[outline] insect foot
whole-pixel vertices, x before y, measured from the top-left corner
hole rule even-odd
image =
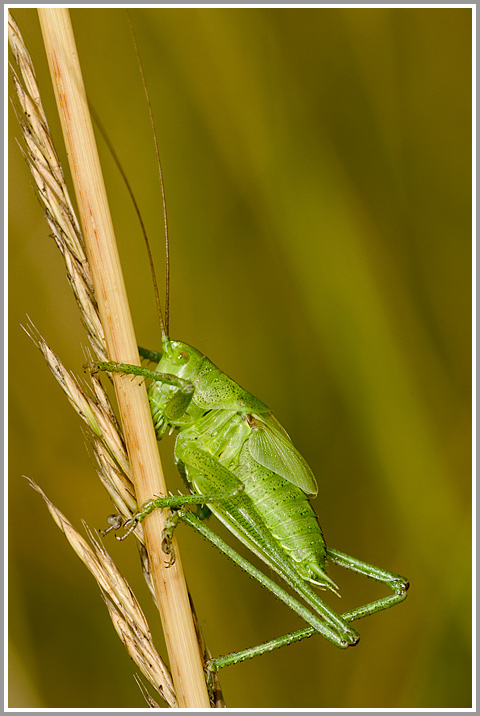
[[[122,541],[128,537],[134,530],[139,521],[135,515],[126,521],[120,514],[114,514],[107,517],[107,521],[110,526],[104,530],[99,530],[99,533],[104,537],[112,530],[117,530],[122,527],[127,530],[123,536],[115,535],[117,540]]]
[[[398,595],[402,595],[406,596],[406,592],[410,589],[410,585],[409,581],[403,578],[398,578],[400,579],[395,580],[394,584],[392,585],[394,590]]]
[[[342,644],[344,648],[352,646],[356,646],[359,643],[360,639],[360,635],[355,632],[351,634],[345,634],[345,638],[342,642]]]
[[[97,364],[98,363],[90,362],[92,363],[87,363],[83,364],[83,369],[85,373],[90,375],[94,377],[95,376],[100,372],[100,370]]]
[[[104,537],[111,531],[120,529],[123,525],[123,517],[119,514],[112,514],[107,517],[107,522],[110,526],[104,530],[99,529],[99,533]]]
[[[172,541],[174,531],[181,518],[181,512],[179,509],[169,517],[162,532],[162,550],[168,558],[168,566],[172,566],[175,562],[175,553]]]

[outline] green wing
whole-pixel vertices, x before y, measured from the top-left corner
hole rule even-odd
[[[254,425],[248,441],[248,447],[251,455],[258,463],[292,483],[308,495],[316,496],[318,489],[315,478],[312,471],[302,456],[296,449],[286,433],[271,415],[265,420],[265,416],[255,416]]]

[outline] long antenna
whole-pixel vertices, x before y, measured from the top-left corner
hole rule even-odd
[[[165,258],[166,262],[165,271],[165,293],[164,316],[164,328],[162,332],[164,338],[169,336],[169,303],[170,281],[170,259],[169,248],[168,225],[164,183],[162,168],[158,146],[157,135],[146,80],[140,55],[132,22],[128,10],[126,10],[128,20],[141,76],[148,107],[154,142],[161,189],[164,220],[165,248]]]
[[[95,124],[100,132],[121,175],[134,206],[141,228],[145,242],[149,261],[153,284],[157,311],[158,318],[163,339],[168,337],[168,324],[165,323],[161,305],[154,263],[149,240],[140,210],[126,173],[105,129],[100,120],[93,106],[89,104],[90,112],[94,118]]]

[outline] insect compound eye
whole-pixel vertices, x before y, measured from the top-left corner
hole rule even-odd
[[[189,360],[190,356],[189,355],[186,351],[180,350],[174,354],[173,361],[176,365],[181,365],[186,364]]]

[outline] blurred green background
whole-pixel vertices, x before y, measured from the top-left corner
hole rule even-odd
[[[200,348],[227,373],[271,406],[318,477],[319,495],[314,503],[329,545],[409,577],[412,589],[403,605],[358,623],[360,646],[343,653],[318,637],[221,672],[221,681],[229,707],[321,708],[447,708],[471,706],[471,10],[466,8],[398,9],[311,9],[145,9],[132,11],[156,118],[165,177],[172,247],[171,334]],[[67,366],[81,375],[85,341],[75,304],[14,138],[20,134],[13,118],[10,124],[10,523],[10,707],[142,707],[144,703],[132,675],[136,670],[116,637],[95,584],[22,476],[33,478],[73,523],[101,527],[112,508],[95,476],[80,423],[22,328],[27,314]],[[162,277],[161,209],[153,149],[143,93],[124,11],[113,9],[71,10],[87,91],[126,167],[152,238]],[[209,647],[215,655],[243,648],[300,627],[297,617],[183,526],[178,533],[187,578]],[[99,142],[139,344],[157,349],[160,344],[148,266],[134,213],[111,159]],[[33,56],[57,148],[64,155],[35,9],[13,10]],[[160,627],[141,578],[135,544],[106,543],[141,601],[162,651]],[[374,584],[332,568],[343,598],[328,600],[341,611],[385,592]],[[181,486],[173,466],[167,475],[173,490]],[[164,456],[171,455],[172,441],[161,446]]]

